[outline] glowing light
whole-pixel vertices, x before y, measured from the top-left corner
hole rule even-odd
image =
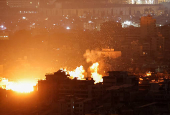
[[[146,76],[151,76],[151,72],[149,71],[150,72],[146,73]]]
[[[94,23],[92,21],[88,21],[88,23]]]
[[[143,81],[143,78],[139,78],[140,81]]]
[[[140,26],[136,23],[129,21],[124,21],[122,24],[123,29],[125,27],[131,26],[138,27]]]
[[[69,28],[71,27],[66,27],[67,30],[71,29]]]
[[[91,73],[91,77],[94,79],[95,83],[103,82],[102,74],[101,76],[98,72],[98,69],[99,63],[97,62],[93,64],[90,68]]]
[[[45,18],[45,20],[48,20],[48,18]]]
[[[134,1],[136,0],[131,0],[131,4],[154,4],[154,0],[140,0]]]
[[[7,90],[11,90],[22,93],[28,93],[33,91],[35,89],[33,87],[34,85],[30,83],[24,82],[21,82],[17,83],[11,83],[6,86],[6,87]]]
[[[76,68],[74,71],[70,71],[68,72],[70,76],[71,79],[74,79],[76,76],[78,80],[85,80],[84,75],[85,70],[84,69],[82,65],[81,66]]]
[[[23,17],[21,18],[25,20],[26,18],[27,17]]]
[[[85,75],[84,77],[85,71],[82,65],[81,66],[76,68],[76,69],[72,71],[68,71],[67,69],[59,69],[65,72],[67,74],[65,75],[69,75],[71,76],[67,76],[71,79],[77,78],[79,80],[85,80]],[[101,76],[98,72],[98,69],[99,63],[98,62],[94,63],[90,68],[91,76],[91,79],[92,77],[95,82],[95,84],[101,82],[103,82],[102,74]]]
[[[3,26],[2,24],[0,27],[3,28],[5,27]]]
[[[82,65],[81,66],[76,68],[75,70],[71,71],[69,71],[66,69],[61,68],[60,70],[64,71],[66,74],[66,75],[70,75],[69,78],[72,79],[77,78],[79,80],[85,80],[84,75],[85,71]]]
[[[1,88],[8,90],[12,90],[20,93],[29,93],[33,91],[34,91],[34,87],[36,84],[37,83],[27,81],[23,81],[15,82],[8,81],[8,79],[4,78],[2,78],[0,84]]]

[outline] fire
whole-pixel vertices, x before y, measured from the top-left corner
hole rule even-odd
[[[59,70],[65,71],[66,74],[71,76],[68,77],[71,79],[77,78],[79,80],[85,80],[85,75],[84,77],[85,72],[84,68],[81,64],[81,66],[76,68],[76,69],[72,71],[68,71],[67,69],[61,69]],[[101,76],[98,72],[98,68],[99,64],[97,61],[96,63],[92,63],[94,64],[90,67],[91,77],[91,79],[92,77],[95,82],[96,83],[103,82],[102,75]]]
[[[143,81],[143,78],[139,78],[140,81]]]
[[[9,79],[3,78],[2,77],[1,82],[0,84],[1,88],[8,90],[12,90],[20,93],[29,93],[33,91],[34,91],[34,87],[36,84],[37,83],[25,81],[13,82],[7,80]]]
[[[78,80],[85,80],[84,75],[85,71],[82,65],[79,67],[78,67],[73,71],[68,71],[69,74],[71,79],[74,79],[76,76]]]
[[[98,72],[98,69],[99,63],[97,62],[93,64],[90,68],[91,73],[91,77],[94,79],[95,83],[103,82],[102,74],[101,76]]]
[[[151,72],[150,71],[146,73],[146,76],[151,76]]]

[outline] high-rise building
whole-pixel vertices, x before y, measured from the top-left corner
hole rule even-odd
[[[156,19],[153,19],[152,16],[148,15],[148,16],[141,17],[140,25],[141,29],[141,36],[142,38],[151,37],[155,37],[156,33]]]
[[[55,0],[39,0],[39,3],[40,7],[47,7],[52,5],[57,1]],[[59,1],[61,0],[56,0]]]
[[[170,0],[155,0],[159,3],[158,4],[166,2],[170,2]]]
[[[163,38],[161,34],[157,32],[156,25],[156,19],[153,19],[152,16],[148,15],[149,16],[141,17],[140,27],[141,25],[141,39],[146,46],[147,43],[147,47],[143,48],[146,50],[143,50],[143,53],[146,54],[150,54],[152,56],[158,56],[158,53],[162,53],[164,49],[164,36]]]
[[[6,0],[6,4],[11,8],[38,8],[39,4],[39,0]]]
[[[131,4],[155,4],[155,0],[128,0],[128,3]]]

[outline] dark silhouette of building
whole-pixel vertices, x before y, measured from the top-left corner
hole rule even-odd
[[[109,76],[107,76],[103,77],[103,83],[104,87],[107,87],[122,85],[126,84],[137,85],[137,82],[139,81],[137,81],[135,76],[131,75],[130,74],[129,76],[127,71],[109,71],[108,74],[109,72]]]
[[[38,91],[40,100],[45,101],[54,101],[59,99],[64,96],[69,95],[73,95],[77,97],[86,98],[91,98],[92,96],[92,88],[94,84],[94,80],[82,80],[72,79],[68,78],[68,74],[67,76],[64,71],[60,70],[54,73],[55,74],[50,74],[46,75],[46,80],[42,80],[38,81]]]

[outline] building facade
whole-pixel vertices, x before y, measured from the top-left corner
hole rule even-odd
[[[11,8],[38,8],[39,4],[39,0],[6,0],[6,4]]]

